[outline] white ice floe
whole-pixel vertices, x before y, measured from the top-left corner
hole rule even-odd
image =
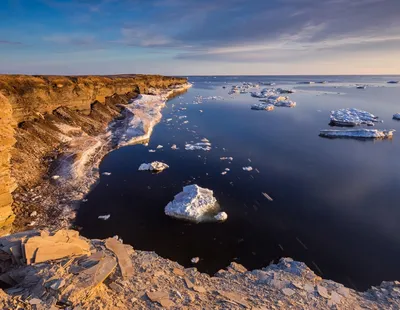
[[[368,112],[354,108],[348,108],[346,109],[340,109],[336,111],[331,111],[330,121],[331,119],[331,125],[340,126],[347,126],[352,127],[363,124],[366,124],[370,126],[374,126],[374,122],[379,122],[378,117]]]
[[[197,264],[200,260],[200,258],[199,257],[195,257],[191,259],[191,261],[193,264]]]
[[[274,105],[273,104],[265,103],[256,103],[258,104],[253,104],[251,107],[252,110],[263,110],[270,111],[274,109]]]
[[[221,212],[214,216],[214,218],[218,221],[226,221],[228,217],[227,213],[225,212]]]
[[[164,147],[162,145],[158,145],[157,148],[158,149],[160,149]]]
[[[98,219],[104,220],[105,221],[109,219],[111,215],[109,214],[105,215],[98,216]]]
[[[167,121],[168,122],[169,122],[173,120],[174,119],[170,118],[165,120]]]
[[[326,130],[321,130],[320,132],[320,136],[322,137],[333,138],[349,138],[372,139],[379,138],[383,139],[386,138],[390,138],[392,137],[395,130],[388,130],[366,129],[360,129],[340,130],[336,130],[328,129]]]
[[[276,101],[274,104],[275,106],[280,107],[294,107],[296,106],[296,102],[288,100],[283,100],[281,101]]]
[[[254,169],[250,166],[246,167],[241,168],[245,171],[251,171]]]
[[[186,144],[185,146],[185,150],[193,151],[195,150],[199,150],[210,151],[211,149],[211,143],[207,142],[198,142],[200,143],[190,144]]]
[[[156,162],[149,163],[145,163],[141,164],[138,170],[141,171],[155,171],[160,172],[170,167],[166,164],[161,162],[155,161]]]
[[[150,149],[149,152],[151,153],[155,153],[156,151],[157,150]]]
[[[103,172],[102,175],[106,176],[110,176],[112,174],[109,172]]]
[[[193,184],[184,187],[182,192],[176,195],[175,196],[173,201],[169,202],[164,211],[166,215],[176,218],[196,222],[214,221],[217,220],[215,216],[219,214],[219,206],[216,199],[213,195],[213,191],[208,189],[202,188],[197,185]]]
[[[221,171],[221,175],[226,175],[227,173],[227,171],[223,171],[222,173]]]
[[[183,122],[182,125],[185,124],[189,123],[190,122],[186,120],[186,121]]]
[[[393,115],[393,119],[398,120],[400,120],[400,113],[397,113]]]
[[[180,116],[177,118],[182,119],[187,118],[187,116],[182,115],[184,116]]]
[[[209,143],[210,142],[207,138],[203,138],[202,140],[201,138],[201,142]]]
[[[178,148],[176,144],[173,144],[171,147],[172,150],[177,150]]]
[[[221,157],[220,160],[224,160],[233,161],[233,157]]]

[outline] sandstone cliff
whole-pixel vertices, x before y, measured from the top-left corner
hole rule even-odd
[[[52,165],[59,154],[58,150],[64,148],[69,143],[84,143],[87,150],[87,143],[99,144],[98,135],[105,132],[111,121],[121,115],[122,108],[118,105],[127,103],[129,99],[136,96],[140,93],[148,93],[152,88],[161,89],[173,88],[186,82],[186,79],[170,77],[141,75],[97,76],[43,76],[1,75],[0,80],[0,122],[1,126],[0,137],[0,234],[8,233],[14,220],[13,210],[22,214],[21,221],[35,208],[32,195],[24,197],[27,203],[22,203],[25,193],[38,186],[49,169],[53,169]],[[20,191],[15,194],[19,199],[11,208],[12,200],[12,192],[18,187]],[[76,156],[83,156],[86,154],[72,154]]]

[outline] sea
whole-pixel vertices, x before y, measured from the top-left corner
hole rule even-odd
[[[400,80],[399,76],[188,76],[193,87],[186,93],[169,101],[163,111],[163,118],[155,128],[148,145],[136,145],[123,147],[108,154],[100,164],[100,181],[80,206],[75,224],[84,236],[91,238],[105,238],[117,235],[137,250],[155,251],[159,255],[211,275],[233,262],[240,263],[248,269],[259,269],[286,257],[305,262],[316,274],[358,290],[365,290],[384,281],[400,280],[400,122],[392,119],[393,114],[400,112],[400,84],[387,84],[392,80]],[[188,184],[195,184],[212,190],[221,208],[229,216],[224,223],[209,222],[196,224],[171,218],[164,214],[164,207]],[[332,128],[329,124],[331,110],[357,108],[373,113],[381,120],[372,128],[397,130],[392,139],[380,140],[330,139],[319,137],[319,130]],[[260,100],[248,94],[228,94],[232,87],[244,83],[260,84],[259,89],[276,87],[294,89],[295,93],[287,95],[298,104],[293,108],[277,107],[272,111],[256,111],[249,108]],[[137,170],[141,163],[160,161],[167,163],[170,168],[158,174]],[[207,138],[211,144],[211,151],[185,151],[185,144],[199,142]],[[105,221],[97,218],[108,213],[111,217]],[[200,257],[197,265],[191,262],[192,257]],[[233,160],[221,160],[220,157],[233,157]],[[242,170],[250,165],[253,171]],[[178,149],[170,149],[175,143]],[[102,175],[106,171],[112,175]]]

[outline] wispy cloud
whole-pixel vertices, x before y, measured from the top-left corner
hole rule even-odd
[[[13,41],[5,40],[0,40],[0,45],[22,45],[22,42]]]

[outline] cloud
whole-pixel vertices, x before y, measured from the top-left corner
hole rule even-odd
[[[62,45],[84,46],[91,46],[95,44],[96,40],[94,36],[90,35],[68,34],[56,34],[44,37],[43,38],[44,41]]]

